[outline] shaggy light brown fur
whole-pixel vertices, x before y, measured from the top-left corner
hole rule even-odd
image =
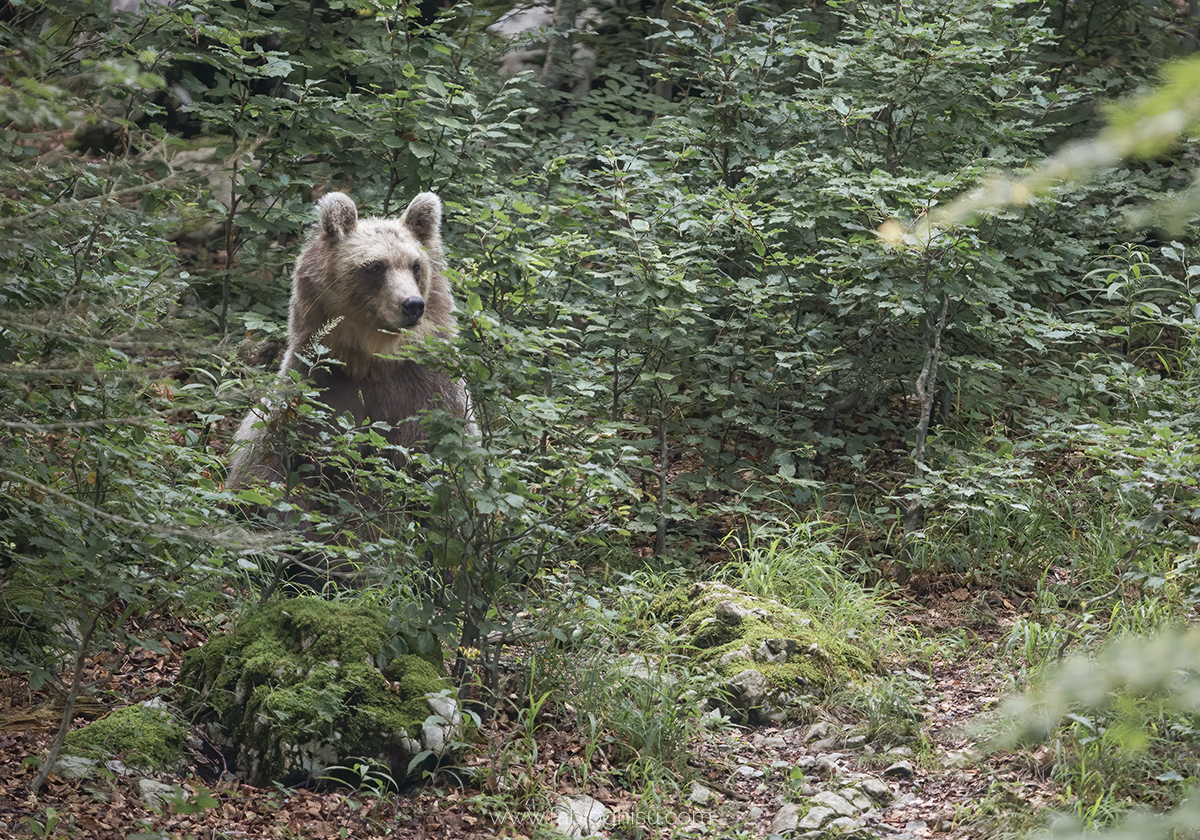
[[[391,425],[388,443],[409,448],[425,443],[426,434],[418,415],[436,406],[470,419],[470,400],[464,385],[436,368],[409,360],[383,358],[407,342],[422,342],[432,337],[449,340],[457,333],[451,289],[445,277],[441,236],[442,206],[439,197],[429,192],[416,195],[400,219],[359,219],[356,204],[343,192],[324,195],[318,203],[319,222],[310,234],[296,264],[291,295],[288,344],[279,374],[284,377],[296,369],[312,380],[335,417],[349,412],[358,426],[382,421]],[[285,479],[291,457],[271,438],[285,414],[266,405],[249,413],[236,433],[227,486],[236,488],[255,482]],[[316,345],[324,345],[330,352],[319,364],[313,365]],[[320,430],[304,429],[301,439]]]

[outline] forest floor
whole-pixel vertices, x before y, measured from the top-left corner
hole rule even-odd
[[[513,777],[513,767],[496,767],[495,751],[484,746],[460,759],[464,773],[443,773],[429,783],[379,798],[346,789],[253,788],[225,772],[213,750],[205,767],[194,764],[187,778],[159,778],[181,787],[190,801],[156,810],[147,807],[136,777],[120,776],[80,781],[52,774],[37,798],[28,792],[62,712],[48,688],[32,692],[20,675],[0,675],[0,837],[141,838],[513,838],[556,837],[550,797],[559,765],[580,761],[586,750],[568,710],[543,708],[535,732],[537,752],[525,756],[518,785],[506,784],[499,776]],[[864,815],[857,837],[978,839],[988,835],[1003,811],[1031,815],[1054,803],[1055,791],[1038,753],[981,753],[971,728],[997,707],[1014,676],[999,647],[1020,608],[994,594],[958,590],[901,602],[894,619],[916,626],[928,638],[959,631],[968,643],[952,645],[918,671],[899,662],[893,666],[920,687],[921,747],[912,758],[913,775],[885,779],[895,799]],[[797,800],[797,774],[787,770],[819,752],[832,759],[846,778],[880,777],[889,757],[875,753],[869,740],[853,749],[835,749],[806,737],[807,726],[726,728],[690,746],[689,778],[715,795],[701,805],[691,800],[683,783],[673,803],[661,800],[651,809],[627,792],[599,752],[588,789],[557,792],[592,796],[609,807],[609,838],[763,837],[785,802]],[[77,726],[122,705],[172,694],[184,650],[177,645],[160,654],[138,649],[92,662],[88,678],[103,685],[97,701],[82,705]],[[480,732],[485,744],[529,738],[502,714]],[[838,712],[835,725],[854,731],[857,722]],[[184,628],[188,645],[203,640],[196,629]]]

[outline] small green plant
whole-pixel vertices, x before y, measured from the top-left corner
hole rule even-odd
[[[1194,677],[1194,662],[1200,637],[1191,632],[1166,632],[1152,638],[1131,638],[1111,644],[1092,655],[1077,654],[1007,707],[1009,729],[998,743],[1029,745],[1050,742],[1056,755],[1052,775],[1061,785],[1064,804],[1084,826],[1093,828],[1113,823],[1130,802],[1157,801],[1167,805],[1183,803],[1188,793],[1183,784],[1200,750],[1200,740],[1193,725],[1200,693]]]
[[[60,814],[55,808],[46,808],[41,819],[31,816],[24,818],[23,825],[30,836],[41,839],[53,837],[59,828]],[[67,829],[74,829],[74,816],[69,814],[66,825]]]
[[[339,765],[327,767],[324,774],[318,777],[318,780],[347,786],[373,800],[370,810],[373,817],[378,818],[385,807],[386,795],[400,789],[389,768],[377,760],[367,760],[353,763],[347,766]]]
[[[885,625],[886,605],[882,592],[868,588],[844,571],[852,559],[835,544],[838,527],[823,522],[809,522],[782,529],[766,524],[749,527],[746,540],[733,536],[727,542],[733,556],[720,573],[725,581],[755,596],[772,599],[809,614],[824,627],[882,651],[891,644],[889,634],[879,632]]]
[[[920,695],[920,687],[901,675],[885,678],[873,679],[861,685],[849,685],[835,692],[828,698],[827,705],[839,718],[854,722],[858,732],[870,742],[886,746],[919,740],[923,715],[917,708],[916,700]]]

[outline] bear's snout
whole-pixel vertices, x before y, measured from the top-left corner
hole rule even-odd
[[[413,296],[404,300],[401,306],[401,310],[404,318],[405,326],[412,326],[416,324],[424,314],[425,304],[424,299],[418,296]]]

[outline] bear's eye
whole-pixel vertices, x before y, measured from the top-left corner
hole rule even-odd
[[[371,278],[376,279],[380,277],[385,273],[386,267],[385,263],[380,260],[377,260],[366,263],[362,268],[363,272]]]
[[[423,266],[421,262],[415,261],[412,266],[412,272],[414,279],[418,281],[421,279],[423,271]]]

